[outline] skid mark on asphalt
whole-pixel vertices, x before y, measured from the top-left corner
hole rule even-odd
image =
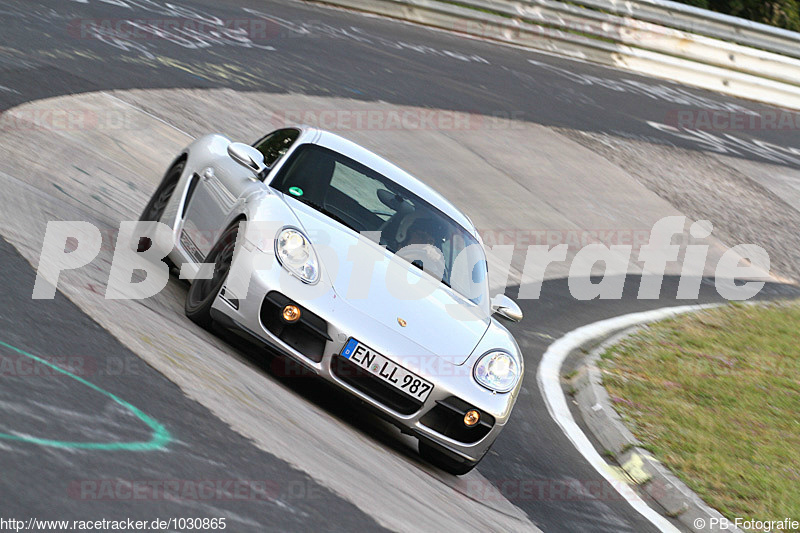
[[[152,438],[148,441],[120,442],[86,442],[66,441],[42,438],[25,435],[18,435],[0,432],[0,439],[30,443],[45,446],[74,449],[118,451],[150,451],[162,449],[173,440],[169,431],[159,422],[126,401],[88,381],[44,359],[4,342],[0,340],[0,346],[32,360],[70,378],[87,387],[109,398],[116,403],[129,411],[152,430]]]

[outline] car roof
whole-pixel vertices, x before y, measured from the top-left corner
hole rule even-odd
[[[429,186],[397,166],[371,151],[351,141],[331,132],[308,126],[301,126],[302,129],[309,133],[314,132],[318,135],[310,135],[307,142],[328,148],[344,155],[378,172],[413,193],[422,198],[447,215],[477,237],[477,231],[470,219],[449,201]]]

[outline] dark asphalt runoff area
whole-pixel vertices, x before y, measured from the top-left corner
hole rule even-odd
[[[715,140],[705,134],[705,144],[692,135],[675,136],[653,128],[648,122],[675,125],[680,111],[728,110],[733,114],[764,112],[775,108],[628,72],[490,43],[412,25],[299,2],[251,0],[228,1],[94,0],[63,2],[56,0],[4,0],[0,5],[3,34],[0,38],[0,110],[22,102],[64,94],[110,89],[214,87],[341,97],[469,112],[591,132],[670,143],[687,148],[707,147],[716,141],[718,150],[754,160],[770,151],[747,148],[754,139],[780,147],[797,145],[797,129],[752,128]],[[199,38],[162,39],[146,34],[125,38],[134,28],[120,25],[123,37],[103,35],[94,38],[86,27],[116,27],[120,20],[132,19],[144,24],[190,17],[218,18],[232,25],[247,19],[268,21],[252,32],[251,43],[244,45]],[[164,9],[169,3],[183,10]]]
[[[765,106],[607,68],[479,41],[396,22],[294,2],[175,0],[172,4],[226,19],[250,17],[253,9],[273,18],[273,35],[251,48],[226,43],[192,47],[163,39],[101,40],[82,35],[80,21],[163,17],[161,0],[122,0],[118,1],[0,0],[0,110],[41,98],[106,89],[227,87],[232,89],[330,96],[463,111],[701,149],[696,139],[675,136],[653,128],[648,122],[668,123],[677,111],[716,106],[760,111]],[[9,244],[0,241],[4,305],[0,311],[0,359],[8,370],[0,374],[0,434],[11,431],[65,442],[148,443],[162,427],[160,446],[149,449],[102,450],[0,439],[0,516],[83,519],[228,516],[231,531],[371,531],[380,529],[373,519],[293,467],[252,445],[148,366],[59,294],[55,300],[31,300],[34,271]],[[526,382],[514,417],[478,470],[498,487],[504,480],[535,480],[553,485],[600,480],[550,418],[536,384],[536,365],[551,341],[582,325],[622,314],[697,301],[674,300],[676,281],[666,277],[661,300],[636,300],[637,278],[630,276],[622,300],[580,302],[571,297],[565,280],[545,282],[539,300],[521,300],[527,320],[511,328],[527,358]],[[655,528],[622,500],[517,497],[506,496],[545,531],[646,532]],[[214,499],[103,498],[103,481],[164,480],[203,481],[252,480],[265,497]],[[788,145],[785,131],[739,132],[739,157],[759,160],[762,156],[741,148],[755,139],[778,146]],[[768,284],[762,297],[798,296],[793,288]],[[71,377],[25,355],[23,351],[75,370]],[[716,293],[706,284],[698,302],[716,301]]]
[[[146,520],[178,518],[225,518],[227,531],[332,531],[383,530],[377,523],[351,503],[330,492],[301,471],[259,449],[211,414],[206,408],[186,398],[179,388],[145,363],[59,293],[53,300],[31,300],[31,290],[36,276],[30,266],[6,241],[0,239],[4,303],[0,316],[0,433],[56,441],[53,445],[42,446],[30,442],[0,438],[0,517],[27,521],[29,517],[45,520]],[[133,406],[164,429],[157,433],[127,407],[109,400],[108,393]],[[51,369],[48,362],[70,372],[71,376]],[[35,356],[46,362],[36,361],[16,350]],[[94,444],[106,445],[111,449],[95,448]]]

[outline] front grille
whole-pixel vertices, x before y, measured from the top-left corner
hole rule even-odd
[[[277,291],[273,291],[267,294],[262,304],[260,315],[262,323],[266,329],[282,341],[297,351],[315,362],[320,362],[323,358],[325,343],[331,339],[328,333],[327,322]],[[293,323],[286,322],[282,316],[283,307],[290,304],[295,305],[301,310],[300,319]]]
[[[404,415],[410,415],[418,411],[422,405],[421,402],[401,392],[358,365],[339,355],[335,355],[331,362],[331,370],[341,380],[389,408]]]
[[[420,423],[433,430],[454,440],[464,443],[474,443],[486,436],[495,424],[494,417],[476,408],[480,415],[480,421],[473,427],[466,426],[463,421],[464,415],[471,409],[475,409],[466,402],[454,396],[450,396],[444,400],[438,400],[435,406],[421,418]]]

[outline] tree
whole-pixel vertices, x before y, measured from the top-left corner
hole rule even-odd
[[[800,31],[800,3],[796,0],[774,0],[770,1],[752,0],[681,0],[682,3],[763,23],[794,31]]]

